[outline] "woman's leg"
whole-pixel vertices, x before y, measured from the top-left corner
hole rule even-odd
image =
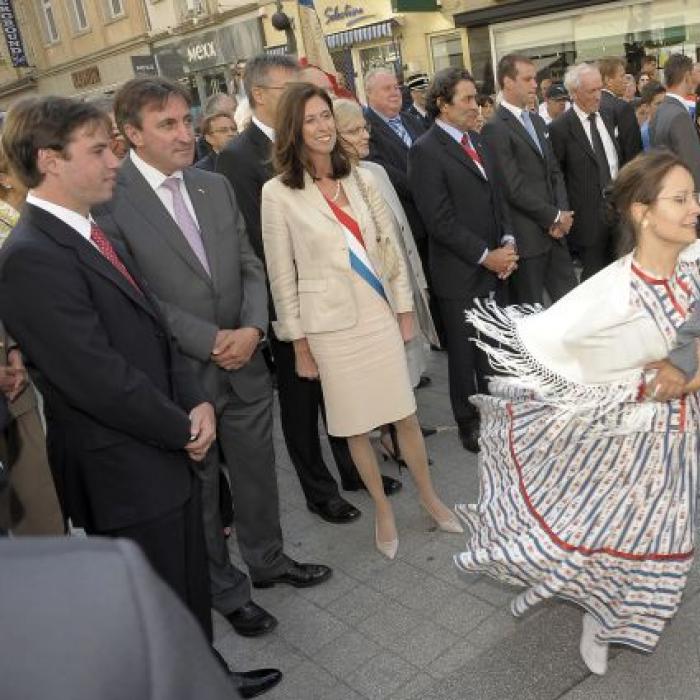
[[[352,436],[347,439],[350,452],[361,478],[374,502],[376,511],[377,539],[381,542],[389,542],[397,538],[396,528],[392,510],[384,491],[381,475],[377,464],[375,452],[371,445],[368,434]]]
[[[415,413],[394,423],[397,432],[399,444],[402,456],[406,463],[416,484],[421,502],[438,524],[456,524],[457,521],[451,510],[444,505],[436,493],[431,479],[424,440],[416,414]]]

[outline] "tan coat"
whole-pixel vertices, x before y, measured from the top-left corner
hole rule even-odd
[[[305,174],[305,189],[295,190],[284,185],[278,177],[266,182],[262,192],[262,234],[269,280],[277,317],[272,325],[279,340],[290,341],[304,337],[308,333],[332,332],[352,327],[356,324],[358,316],[351,280],[356,273],[351,269],[348,248],[343,230],[328,204],[310,176]],[[383,273],[376,244],[375,230],[370,213],[352,174],[341,181],[355,218],[362,232],[368,256],[383,283],[389,303],[395,314],[413,310],[412,292],[403,256],[398,254],[398,273],[389,281]],[[390,235],[399,252],[390,211],[379,191],[374,176],[366,170],[355,170],[364,182],[375,217],[382,233]]]

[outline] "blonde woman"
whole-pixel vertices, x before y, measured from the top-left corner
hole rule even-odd
[[[391,216],[371,174],[354,167],[337,135],[331,100],[325,91],[306,82],[289,85],[279,104],[273,159],[278,176],[265,184],[262,195],[262,233],[269,279],[277,316],[274,326],[278,338],[293,342],[298,376],[311,380],[320,379],[326,405],[329,434],[347,438],[351,454],[376,508],[375,539],[378,550],[392,560],[397,554],[398,537],[391,505],[386,497],[368,432],[380,425],[394,422],[403,456],[415,480],[422,505],[444,531],[459,532],[462,527],[435,492],[429,472],[424,442],[415,413],[416,409],[403,344],[414,337],[413,299],[404,260],[399,252]]]

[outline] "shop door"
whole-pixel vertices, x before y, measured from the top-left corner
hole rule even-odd
[[[376,67],[385,66],[393,66],[396,74],[400,81],[402,80],[402,61],[400,47],[397,42],[392,41],[380,45],[359,49],[360,68],[362,75],[366,75],[369,70]]]

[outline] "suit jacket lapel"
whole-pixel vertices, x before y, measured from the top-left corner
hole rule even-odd
[[[194,209],[199,227],[210,270],[212,281],[216,287],[218,279],[218,264],[219,260],[218,249],[218,243],[215,223],[213,217],[213,206],[211,196],[205,188],[197,185],[198,174],[195,168],[188,168],[183,171],[184,181]]]
[[[573,137],[585,151],[597,166],[598,162],[591,144],[582,124],[576,112],[571,108],[567,113],[567,117],[569,120],[570,131]]]
[[[481,181],[486,181],[482,173],[472,159],[456,141],[439,126],[436,125],[430,128],[435,129],[436,136],[445,149],[447,153],[461,164],[465,166],[477,176]],[[479,153],[479,146],[473,143],[473,144]]]
[[[211,278],[201,264],[178,226],[152,188],[134,165],[127,157],[121,167],[119,177],[120,185],[124,188],[126,196],[132,203],[135,211],[148,220],[156,234],[161,236],[175,252],[181,256],[198,275],[211,283]]]
[[[27,205],[27,211],[31,222],[60,245],[73,248],[81,262],[98,274],[115,284],[130,298],[153,317],[158,318],[158,314],[145,295],[136,290],[133,286],[102,254],[99,250],[70,226],[52,214],[32,205]],[[128,255],[119,246],[115,246],[115,251],[133,277],[138,281],[139,277],[128,264]]]
[[[373,129],[378,129],[389,135],[393,140],[403,148],[407,150],[408,148],[406,144],[386,122],[376,113],[371,108],[367,108],[367,112],[369,116]],[[403,128],[406,128],[405,124]]]
[[[541,142],[542,153],[538,148],[524,126],[507,108],[500,106],[499,109],[499,113],[501,117],[518,136],[527,143],[527,144],[539,158],[543,158],[544,149]]]
[[[256,124],[252,123],[249,127],[251,143],[259,155],[259,159],[268,174],[269,178],[274,177],[274,172],[272,164],[272,142]]]
[[[304,188],[301,192],[308,205],[328,218],[337,225],[338,220],[321,192],[314,182],[312,177],[306,171],[304,174]]]

